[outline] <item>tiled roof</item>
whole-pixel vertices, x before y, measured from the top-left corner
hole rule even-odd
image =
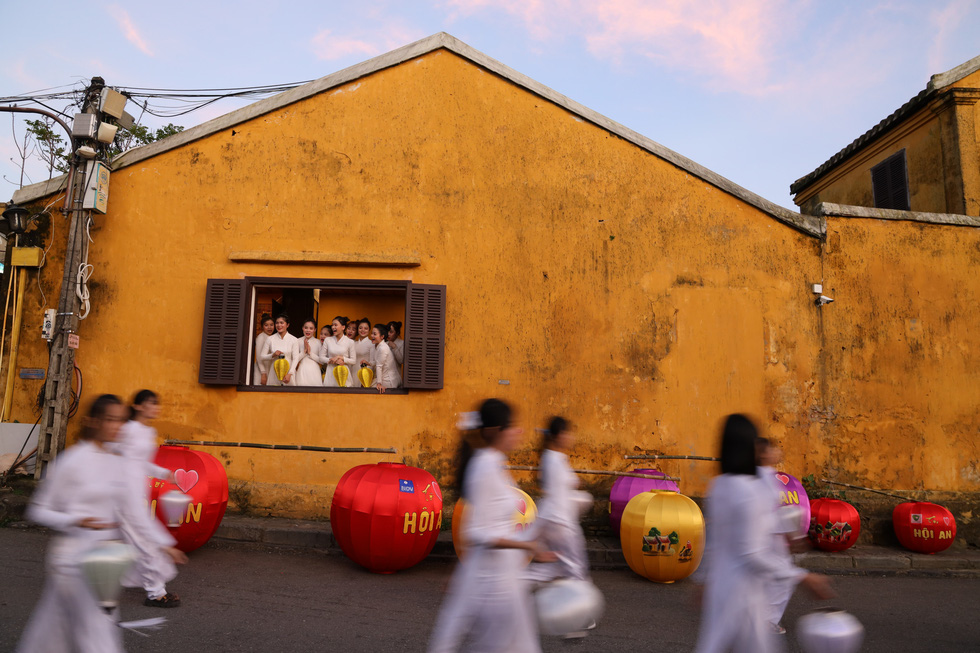
[[[795,195],[804,190],[821,177],[853,154],[883,135],[906,118],[918,111],[936,96],[940,90],[980,69],[980,55],[944,73],[933,75],[927,87],[894,112],[833,156],[813,171],[791,184],[790,191]]]

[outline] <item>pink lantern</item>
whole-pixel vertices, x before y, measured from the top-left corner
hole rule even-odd
[[[803,536],[807,534],[810,526],[811,510],[808,496],[801,482],[795,477],[784,472],[777,471],[775,474],[776,482],[775,486],[778,487],[781,506],[798,507],[801,511],[799,535]]]
[[[624,509],[631,499],[641,493],[653,490],[662,490],[680,492],[675,482],[665,478],[661,480],[635,477],[620,477],[613,483],[610,493],[610,527],[617,536],[620,531],[622,517]],[[657,476],[667,476],[662,472],[655,469],[634,469],[633,473],[645,474]]]

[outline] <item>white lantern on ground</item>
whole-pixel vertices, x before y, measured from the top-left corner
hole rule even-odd
[[[600,618],[604,609],[604,597],[595,585],[586,580],[568,579],[559,579],[546,584],[535,592],[534,597],[538,618],[539,628],[542,635],[562,636],[592,627]]]
[[[184,515],[191,501],[191,497],[178,490],[171,490],[159,496],[159,502],[164,515],[166,519],[166,525],[171,528],[176,528],[180,526],[182,516]]]
[[[797,638],[804,653],[856,653],[862,644],[864,633],[863,625],[852,615],[844,611],[833,608],[824,608],[801,617],[797,624]]]
[[[83,575],[98,601],[100,606],[107,612],[116,607],[121,588],[120,579],[136,559],[136,551],[132,546],[120,541],[104,541],[95,545],[80,558],[80,565]]]

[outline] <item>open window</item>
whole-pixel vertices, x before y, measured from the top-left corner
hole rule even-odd
[[[373,390],[356,388],[288,387],[253,386],[251,379],[254,355],[253,348],[262,313],[276,314],[284,312],[290,315],[290,332],[299,337],[304,320],[312,319],[317,325],[317,332],[339,314],[355,319],[367,316],[375,323],[395,320],[403,323],[401,336],[406,344],[402,371],[403,387],[410,389],[442,389],[443,378],[446,286],[415,284],[409,281],[246,277],[242,279],[211,279],[207,282],[199,376],[199,383],[211,385],[235,385],[243,389],[290,392],[369,392]]]

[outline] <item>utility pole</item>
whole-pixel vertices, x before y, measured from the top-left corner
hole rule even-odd
[[[87,231],[92,219],[92,210],[82,208],[88,182],[85,164],[81,165],[78,153],[72,153],[65,209],[69,212],[69,230],[65,254],[64,269],[53,338],[51,343],[39,437],[35,478],[41,479],[47,466],[65,446],[74,373],[78,323],[79,299],[77,292],[79,269],[88,247]],[[100,94],[104,86],[104,79],[94,76],[85,92],[82,113],[98,114]]]

